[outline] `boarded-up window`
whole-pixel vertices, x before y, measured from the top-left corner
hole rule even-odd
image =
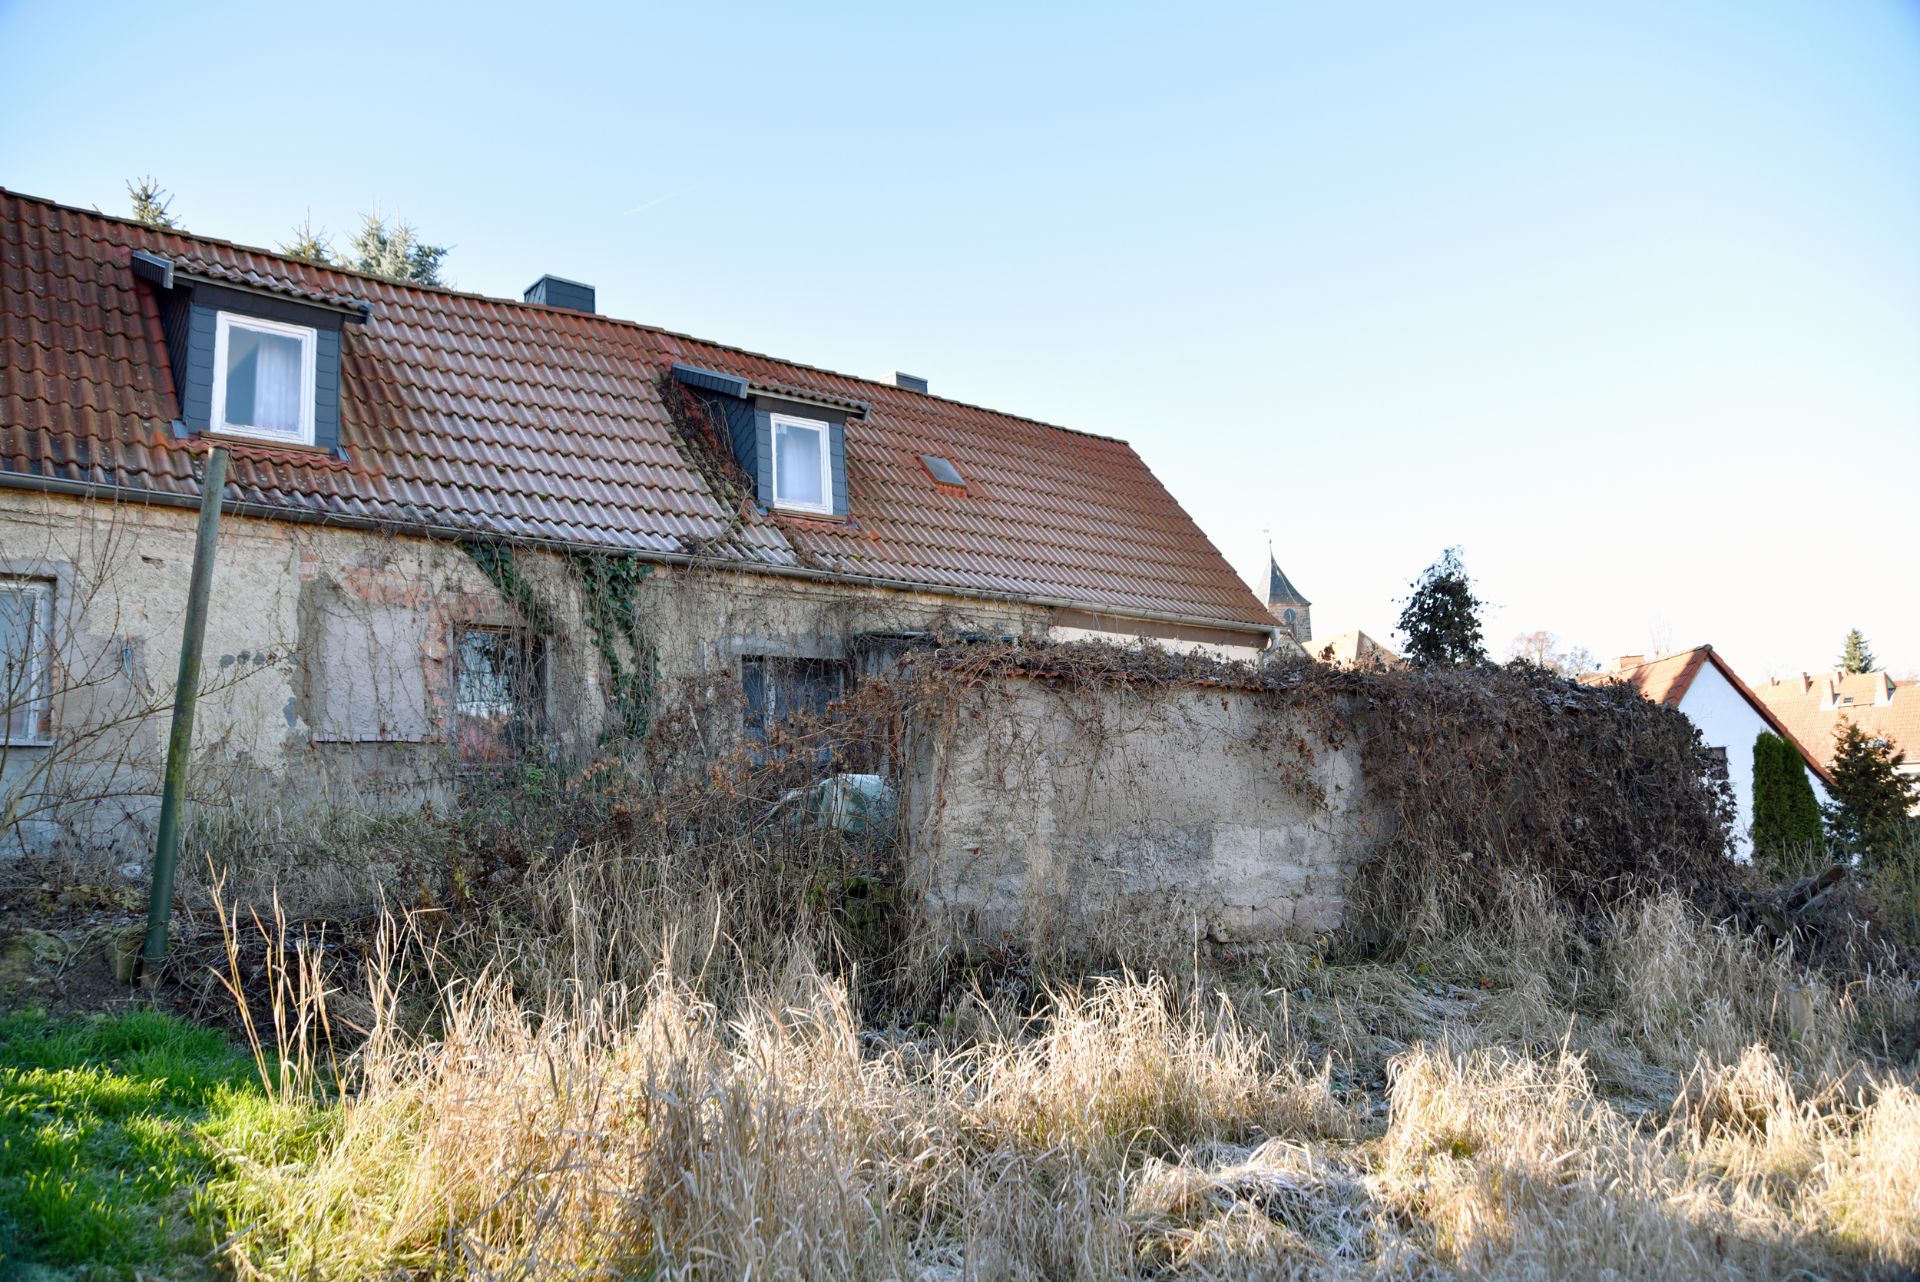
[[[455,735],[459,759],[466,764],[494,764],[513,760],[523,755],[540,733],[545,684],[543,650],[536,639],[514,629],[473,627],[458,630],[454,651],[454,691]]]
[[[328,593],[315,638],[307,640],[310,681],[307,718],[317,742],[425,742],[441,737],[428,695],[427,657],[431,615],[424,609],[366,601],[342,592]]]
[[[0,578],[0,741],[12,745],[46,744],[51,737],[51,691],[52,669],[51,628],[53,585],[43,580]]]

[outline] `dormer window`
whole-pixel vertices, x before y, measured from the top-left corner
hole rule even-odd
[[[214,431],[271,441],[311,445],[315,443],[316,329],[221,310],[217,315],[214,348],[211,426]]]
[[[810,515],[833,521],[849,518],[846,454],[847,423],[867,415],[866,403],[807,389],[755,383],[738,375],[676,363],[671,375],[691,392],[696,413],[706,418],[707,427],[730,443],[735,459],[751,479],[753,498],[760,510]]]
[[[773,438],[773,500],[775,506],[783,509],[832,515],[834,509],[828,422],[775,413],[771,415]]]

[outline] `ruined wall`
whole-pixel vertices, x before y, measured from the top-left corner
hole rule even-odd
[[[1227,941],[1331,930],[1341,921],[1347,876],[1386,834],[1389,818],[1369,797],[1355,748],[1333,749],[1249,692],[1189,685],[1088,687],[1009,675],[974,705],[922,718],[914,728],[904,788],[910,876],[933,920],[969,940],[1038,942],[1141,929],[1149,921]]]
[[[320,807],[372,812],[452,801],[462,776],[452,708],[455,638],[462,627],[515,628],[526,618],[462,548],[452,542],[228,516],[222,525],[210,607],[192,789],[198,811],[250,811],[294,823]],[[51,745],[0,745],[0,855],[62,847],[138,859],[151,845],[197,516],[191,511],[0,490],[0,574],[54,583],[55,731]],[[850,639],[871,631],[955,630],[1037,637],[1059,626],[1050,611],[909,593],[870,591],[731,571],[655,566],[636,594],[639,632],[662,690],[684,677],[737,676],[742,655],[846,658]],[[586,618],[580,580],[559,554],[525,551],[514,555],[514,568],[549,616],[542,692],[545,747],[553,760],[577,760],[595,750],[609,715],[606,673]]]

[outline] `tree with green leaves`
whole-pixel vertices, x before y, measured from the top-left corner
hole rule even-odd
[[[1853,628],[1847,634],[1839,661],[1840,671],[1851,674],[1862,674],[1872,672],[1879,666],[1860,628]]]
[[[1753,816],[1751,833],[1755,860],[1780,876],[1791,875],[1805,860],[1806,856],[1818,850],[1823,839],[1820,811],[1799,748],[1771,732],[1762,732],[1756,739],[1753,751]]]
[[[178,219],[169,212],[173,196],[164,190],[151,175],[135,180],[127,180],[126,188],[132,203],[132,216],[136,221],[152,227],[171,228],[178,226]]]
[[[342,267],[404,283],[438,285],[443,283],[440,274],[441,267],[451,247],[431,245],[419,239],[416,229],[404,220],[389,222],[377,211],[363,216],[362,228],[350,240],[347,251],[338,264]]]
[[[1403,653],[1410,662],[1419,667],[1460,667],[1487,661],[1479,615],[1483,602],[1475,595],[1458,547],[1450,547],[1410,585],[1410,596],[1404,600],[1396,630],[1404,640]]]
[[[1843,718],[1835,730],[1835,751],[1831,767],[1833,804],[1827,808],[1827,819],[1838,846],[1869,865],[1891,856],[1911,835],[1913,821],[1909,813],[1920,798],[1920,782],[1902,771],[1907,756],[1886,739],[1869,734],[1855,721]]]

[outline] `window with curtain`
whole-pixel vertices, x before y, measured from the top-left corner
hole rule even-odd
[[[545,655],[538,638],[515,629],[484,627],[461,628],[455,635],[453,689],[457,757],[465,765],[497,764],[520,759],[540,732],[545,683]]]
[[[314,439],[314,397],[315,333],[314,329],[222,312],[218,318],[215,343],[215,381],[212,419],[215,430],[261,438],[311,444]]]
[[[51,732],[51,623],[53,584],[44,580],[0,578],[0,744],[29,745],[48,743]]]
[[[772,418],[774,441],[774,502],[777,507],[830,514],[833,510],[827,423],[775,414]]]

